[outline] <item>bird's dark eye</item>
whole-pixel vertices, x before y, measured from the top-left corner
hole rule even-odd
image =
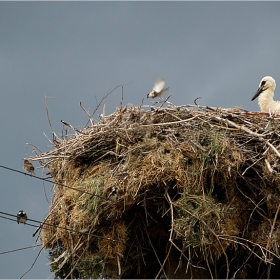
[[[261,86],[264,86],[266,82],[267,81],[262,81]]]

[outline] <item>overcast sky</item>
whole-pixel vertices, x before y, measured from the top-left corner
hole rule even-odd
[[[151,89],[156,78],[163,77],[171,95],[169,101],[176,105],[191,104],[196,97],[201,97],[198,104],[226,108],[241,107],[247,110],[259,111],[257,101],[250,101],[257,89],[260,81],[264,76],[270,75],[280,82],[279,54],[280,50],[280,2],[74,2],[0,2],[0,84],[1,104],[0,117],[1,131],[0,165],[22,170],[22,158],[34,155],[30,146],[26,151],[26,143],[32,143],[44,152],[50,149],[49,143],[43,133],[51,137],[51,133],[44,105],[44,94],[51,97],[48,101],[49,112],[54,129],[59,134],[63,126],[60,122],[61,118],[76,127],[84,127],[88,119],[79,106],[80,101],[91,113],[104,94],[121,84],[131,84],[124,88],[124,105],[130,103],[138,105]],[[0,212],[15,214],[22,209],[27,212],[30,219],[41,220],[47,211],[49,205],[45,197],[42,181],[1,168],[0,170],[2,194],[0,198]],[[0,253],[33,245],[37,239],[32,237],[35,228],[0,218]],[[0,278],[19,278],[31,267],[39,251],[40,247],[0,255]],[[53,277],[48,266],[47,251],[39,258],[30,272],[24,278],[42,278]],[[106,101],[108,114],[113,112],[120,102],[121,90],[117,89]],[[51,196],[51,183],[44,183],[50,200]],[[145,99],[144,104],[151,104],[155,100]],[[280,99],[280,90],[276,89],[276,99]],[[40,176],[41,170],[36,171]]]

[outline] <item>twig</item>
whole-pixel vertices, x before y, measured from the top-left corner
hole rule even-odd
[[[103,96],[100,102],[97,104],[95,109],[91,115],[91,119],[93,116],[101,105],[104,100],[117,89],[117,88],[122,87],[123,90],[123,87],[130,85],[132,82],[129,83],[124,85],[123,84],[121,85],[116,86],[115,88]],[[86,127],[88,125],[89,121],[86,123]]]
[[[202,147],[202,146],[197,143],[196,143],[190,139],[189,140],[190,142],[205,153],[210,152],[208,151]]]
[[[103,96],[100,102],[97,104],[95,109],[91,115],[91,117],[89,119],[91,119],[98,109],[104,100],[118,88],[123,86],[124,85],[119,85],[117,86],[112,90]],[[88,125],[89,121],[88,119],[88,122],[87,121],[86,126]],[[96,101],[97,103],[97,100]]]
[[[29,143],[26,143],[26,155],[27,153],[27,146],[29,145],[33,147],[33,151],[35,151],[36,155],[38,150],[41,154],[42,152],[38,147],[33,144]]]
[[[170,242],[168,251],[164,260],[159,271],[158,272],[155,278],[156,280],[159,276],[159,275],[164,268],[164,266],[166,262],[167,261],[171,251],[172,247],[173,238],[174,224],[174,215],[172,203],[171,199],[166,189],[165,196],[169,203],[171,213],[171,227],[170,231],[169,240]]]
[[[280,159],[280,154],[276,148],[268,141],[266,141],[266,142],[276,154]]]
[[[51,213],[47,215],[47,218],[46,216],[41,224],[40,222],[40,224],[33,234],[32,235],[33,238],[42,227],[47,219],[48,219],[51,214]]]
[[[122,109],[124,97],[124,87],[122,84],[122,91],[121,95],[120,108],[120,112]]]
[[[248,261],[252,255],[252,252],[250,252],[249,256],[247,258],[240,267],[236,270],[231,279],[235,279],[236,275],[238,272],[239,271],[243,268],[241,267],[245,267],[244,266]]]
[[[91,123],[92,126],[94,123],[94,121],[92,117],[88,111],[83,107],[82,102],[80,102],[80,106],[84,112],[85,112],[89,119]]]
[[[270,232],[268,238],[266,249],[266,253],[269,252],[269,253],[271,252],[269,251],[272,237],[273,230],[274,230],[277,218],[279,213],[280,208],[280,204],[279,202],[278,207],[273,220],[273,224],[272,224]],[[265,263],[267,259],[267,254],[266,254],[265,255]]]
[[[36,257],[34,261],[31,265],[31,267],[19,278],[21,279],[30,271],[31,271],[35,264],[41,253],[45,247],[46,246],[42,246],[42,247]]]
[[[103,106],[102,117],[103,119],[106,115],[106,109],[107,105],[106,102]]]
[[[270,164],[266,158],[265,161],[265,162],[268,169],[270,173],[273,173],[273,170]]]
[[[272,264],[273,265],[274,263],[267,259],[266,258],[266,254],[264,253],[264,249],[266,252],[266,248],[264,248],[257,243],[255,243],[251,241],[240,237],[234,236],[235,240],[232,239],[232,236],[228,236],[228,239],[226,236],[228,235],[218,235],[218,236],[220,239],[230,241],[240,245],[244,247],[251,252],[258,258],[262,261],[266,260],[266,263]],[[256,252],[255,252],[247,245],[241,242],[236,240],[236,239],[240,240],[245,241],[256,246],[260,249],[263,254],[264,257],[259,256]],[[269,251],[271,254],[278,258],[278,256],[274,253],[270,251]]]
[[[69,279],[68,277],[71,275],[76,267],[76,265],[77,265],[79,261],[87,250],[85,248],[83,251],[79,256],[74,265],[72,263],[71,265],[71,269],[69,273],[68,274],[64,279]],[[74,279],[72,276],[71,279]]]
[[[118,269],[118,275],[121,275],[121,266],[120,261],[120,257],[117,253],[117,257],[116,255],[117,259]]]
[[[37,226],[37,228],[33,234],[32,235],[33,238],[42,227],[43,223],[42,222],[39,226],[38,228]]]
[[[198,97],[194,99],[194,102],[196,106],[200,107],[200,105],[198,105],[196,101],[202,97]]]
[[[72,125],[62,120],[61,119],[61,123],[65,125],[66,126],[70,127],[73,131],[77,131]]]
[[[152,248],[158,262],[161,267],[163,272],[166,279],[168,279],[167,275],[166,275],[165,271],[162,267],[161,261],[160,260],[154,247],[152,243],[148,232],[145,224],[143,220],[142,221],[142,222],[145,228],[146,234],[148,238],[150,244]]]
[[[47,116],[49,123],[52,133],[53,137],[53,141],[55,141],[55,138],[58,138],[55,132],[54,131],[54,130],[51,123],[48,110],[47,103],[46,99],[51,97],[47,97],[45,93],[44,95],[45,97],[44,101],[45,99],[44,103],[45,101],[45,107]]]
[[[170,95],[164,100],[163,101],[160,107],[159,108],[160,110],[163,106],[172,95]]]
[[[258,162],[264,158],[260,158],[253,163],[253,164],[246,168],[242,174],[240,175],[244,176],[244,175],[247,171],[249,169],[252,167]]]
[[[231,120],[220,118],[222,117],[215,116],[216,119],[220,121],[226,122],[231,125],[250,134],[251,135],[258,137],[261,139],[263,139],[263,135],[256,133],[252,131],[243,125],[238,125],[232,121],[229,121]]]
[[[187,119],[179,121],[170,122],[162,123],[151,124],[145,125],[140,125],[144,127],[152,126],[156,126],[175,124],[179,123],[188,122],[198,117],[196,116],[193,117],[188,119]]]

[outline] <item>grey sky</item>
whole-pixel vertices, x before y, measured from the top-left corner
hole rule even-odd
[[[280,2],[275,2],[43,2],[0,2],[0,87],[1,101],[0,120],[2,135],[0,154],[1,158],[0,164],[22,171],[22,158],[33,155],[31,146],[26,152],[25,142],[33,143],[43,151],[47,151],[49,143],[42,133],[51,134],[44,106],[44,93],[53,98],[48,100],[48,107],[54,129],[59,134],[62,128],[61,118],[75,126],[85,126],[88,119],[78,105],[80,101],[91,113],[96,105],[95,96],[99,101],[105,93],[118,85],[132,83],[124,88],[124,104],[132,103],[138,105],[151,89],[157,77],[163,77],[172,97],[168,100],[176,105],[191,104],[196,97],[201,97],[198,104],[228,108],[240,106],[248,110],[259,111],[257,101],[250,102],[263,76],[270,75],[280,82],[279,60],[280,40]],[[40,221],[48,209],[42,182],[24,175],[0,168],[2,194],[0,198],[0,211],[15,214],[21,209],[27,212],[29,218]],[[33,245],[36,240],[32,235],[35,228],[0,218],[0,252]],[[39,250],[38,248],[0,255],[0,278],[18,278],[32,265]],[[31,271],[24,278],[43,278],[52,277],[49,268],[45,265],[48,261],[46,252],[41,255]],[[106,101],[109,114],[119,106],[121,92],[119,88]],[[51,199],[50,184],[46,182],[45,189]],[[276,88],[276,99],[280,99],[280,89]],[[154,100],[145,99],[144,104],[151,104]],[[37,170],[38,176],[42,170]]]

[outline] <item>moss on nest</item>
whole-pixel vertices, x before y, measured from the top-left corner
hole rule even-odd
[[[278,242],[280,234],[278,222],[280,181],[278,148],[280,141],[279,119],[265,114],[250,113],[240,109],[218,109],[192,105],[176,106],[170,104],[165,108],[152,106],[148,108],[129,106],[117,111],[99,122],[80,130],[75,129],[74,135],[55,140],[51,151],[37,155],[30,160],[37,160],[51,172],[54,192],[49,214],[41,233],[42,244],[51,251],[52,269],[58,277],[65,278],[71,272],[72,277],[81,278],[109,277],[114,278],[153,278],[157,277],[188,278],[272,277],[279,272],[272,264],[279,264]],[[257,263],[260,267],[259,271],[252,271],[250,267]]]

